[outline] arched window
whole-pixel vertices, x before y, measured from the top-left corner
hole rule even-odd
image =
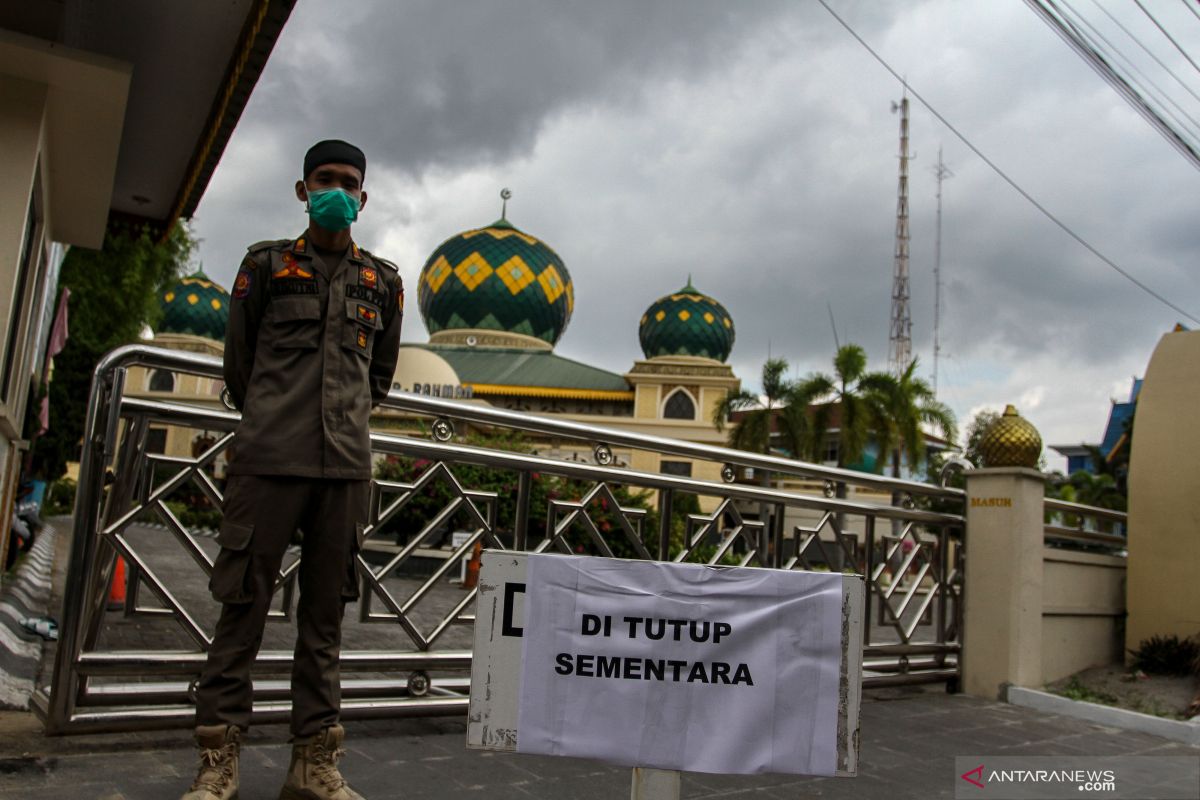
[[[668,398],[664,405],[663,418],[694,420],[696,415],[695,403],[687,392],[682,389],[676,389]]]
[[[175,388],[175,383],[174,374],[167,370],[157,370],[151,374],[149,387],[150,391],[161,392],[173,392]]]

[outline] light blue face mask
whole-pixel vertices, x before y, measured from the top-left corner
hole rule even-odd
[[[330,231],[339,231],[349,227],[357,219],[360,203],[358,199],[341,188],[332,188],[309,191],[307,209],[311,220],[317,225]]]

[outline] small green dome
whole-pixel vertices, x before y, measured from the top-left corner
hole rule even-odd
[[[209,279],[201,269],[180,281],[160,297],[160,306],[163,312],[162,319],[158,327],[158,332],[169,333],[192,334],[219,341],[224,341],[229,311],[229,293],[223,287]]]
[[[693,287],[689,278],[688,284],[677,292],[663,297],[654,302],[640,319],[639,332],[641,346],[646,357],[682,355],[711,358],[723,362],[729,357],[735,338],[735,330],[731,317],[721,304]]]
[[[502,218],[487,227],[461,233],[447,240],[436,249],[424,265],[418,283],[419,310],[430,334],[451,330],[483,329],[522,334],[555,344],[565,330],[573,310],[574,292],[571,277],[560,257],[545,243],[519,230]]]

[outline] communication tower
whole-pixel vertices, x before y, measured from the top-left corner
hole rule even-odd
[[[900,143],[898,196],[895,249],[891,305],[891,317],[889,347],[889,371],[898,376],[904,372],[912,361],[911,342],[911,322],[909,304],[909,252],[908,173],[909,103],[906,92],[899,104],[893,103],[891,110],[900,112]]]
[[[937,181],[937,202],[934,274],[935,284],[934,331],[933,362],[933,388],[935,397],[938,389],[938,369],[940,354],[941,277],[942,204],[942,186],[943,180],[954,176],[953,172],[944,164],[942,157],[942,148],[939,147],[938,162],[934,170]]]

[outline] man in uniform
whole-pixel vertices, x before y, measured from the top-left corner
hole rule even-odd
[[[358,247],[349,228],[368,199],[363,187],[366,165],[363,151],[344,141],[326,140],[309,149],[295,191],[310,216],[307,230],[295,240],[267,241],[251,246],[233,285],[225,348],[224,378],[234,403],[242,413],[224,501],[224,516],[209,588],[223,607],[196,694],[200,773],[184,800],[229,800],[237,795],[239,739],[250,723],[252,696],[250,669],[259,649],[283,555],[297,528],[302,532],[297,633],[291,683],[293,752],[280,800],[363,800],[344,781],[336,765],[341,752],[339,655],[344,604],[358,597],[355,561],[368,515],[371,457],[368,424],[370,409],[389,393],[397,360],[404,293],[396,267]]]

